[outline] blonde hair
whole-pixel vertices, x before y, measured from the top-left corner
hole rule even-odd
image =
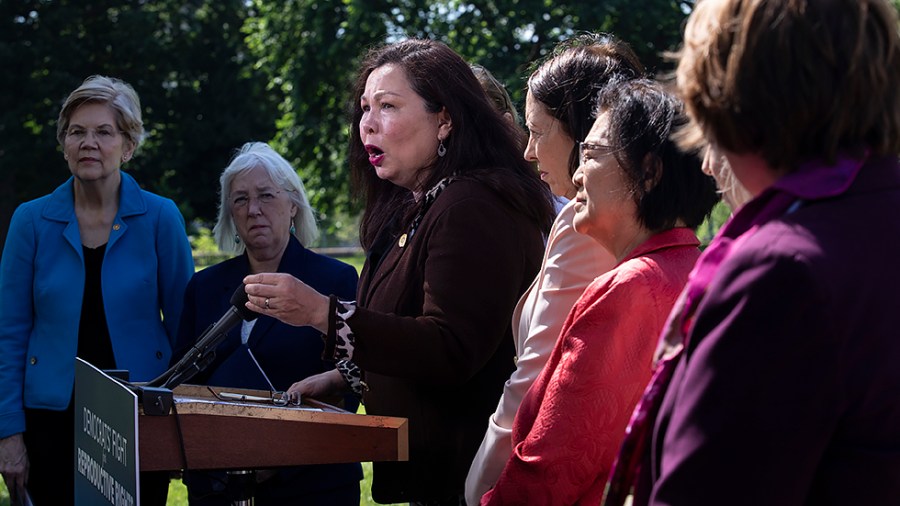
[[[138,95],[131,85],[119,79],[98,75],[89,77],[76,89],[69,94],[60,111],[57,123],[57,140],[63,147],[72,114],[82,105],[88,103],[96,103],[105,104],[112,108],[116,117],[116,127],[133,146],[136,152],[145,138],[145,132],[143,126],[140,101]]]
[[[319,235],[315,215],[302,182],[290,163],[267,144],[260,142],[248,142],[241,147],[220,176],[220,199],[217,222],[213,229],[214,237],[220,250],[227,253],[242,254],[245,250],[245,245],[235,241],[237,230],[233,219],[229,197],[232,182],[239,175],[255,168],[262,168],[277,186],[287,192],[292,203],[297,207],[298,211],[291,221],[295,229],[294,236],[307,248]]]

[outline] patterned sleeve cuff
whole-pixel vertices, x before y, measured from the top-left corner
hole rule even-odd
[[[369,390],[368,386],[362,378],[362,371],[356,364],[348,360],[339,360],[336,364],[337,369],[340,373],[344,380],[349,386],[356,397],[362,401],[364,392]]]
[[[354,313],[356,309],[356,303],[352,301],[339,301],[335,295],[330,296],[328,331],[325,337],[325,347],[323,353],[323,359],[338,361],[343,360],[352,360],[355,340],[352,330],[346,322]]]
[[[337,369],[356,396],[361,399],[364,391],[368,391],[368,387],[362,378],[362,371],[352,360],[353,356],[355,340],[352,330],[346,321],[353,315],[356,309],[356,303],[351,301],[341,301],[335,295],[330,296],[328,330],[325,341],[325,349],[323,353],[323,358],[335,361]]]

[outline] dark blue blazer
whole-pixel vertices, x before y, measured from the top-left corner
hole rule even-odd
[[[266,316],[260,316],[255,323],[246,346],[241,343],[240,325],[231,330],[225,340],[217,347],[215,359],[207,369],[190,379],[187,383],[239,388],[269,389],[268,385],[247,352],[248,345],[277,390],[286,390],[295,382],[309,376],[333,369],[335,364],[321,359],[324,343],[320,332],[310,327],[295,327]],[[173,353],[173,363],[188,351],[197,338],[213,323],[223,316],[230,306],[230,297],[251,269],[246,253],[195,273],[186,287],[182,316]],[[347,300],[355,300],[358,277],[354,267],[304,248],[292,235],[277,272],[289,273],[323,294],[333,294]],[[299,492],[332,488],[343,482],[357,482],[362,478],[360,464],[339,464],[324,466],[304,466],[288,470],[292,477],[281,476],[274,479]],[[355,413],[357,402],[349,396],[343,408]]]

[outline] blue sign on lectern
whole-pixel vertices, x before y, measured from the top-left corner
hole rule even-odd
[[[118,506],[139,506],[138,411],[138,397],[132,390],[85,361],[76,358],[75,391],[74,407],[75,411],[75,460],[74,464],[75,484],[75,506],[111,505]]]

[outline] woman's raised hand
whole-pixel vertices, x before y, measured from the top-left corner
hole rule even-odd
[[[244,278],[245,290],[248,296],[247,308],[258,313],[273,317],[285,323],[296,326],[310,326],[324,333],[327,331],[328,319],[329,298],[321,294],[293,276],[285,273],[262,273],[250,275]]]

